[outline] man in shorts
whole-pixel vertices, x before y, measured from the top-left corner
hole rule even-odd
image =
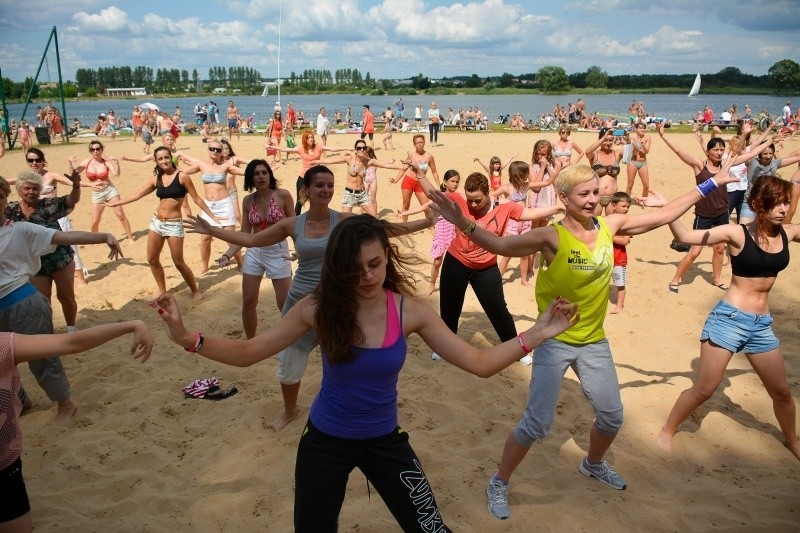
[[[374,116],[370,109],[369,105],[365,104],[363,107],[363,119],[362,124],[361,139],[364,140],[367,136],[369,139],[368,143],[370,147],[374,147],[374,134],[375,130],[374,121]]]
[[[231,100],[227,109],[227,118],[229,133],[229,139],[232,139],[235,131],[237,139],[240,139],[239,130],[239,119],[240,121],[239,110],[235,106],[233,101]]]

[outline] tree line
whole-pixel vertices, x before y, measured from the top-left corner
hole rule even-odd
[[[426,90],[436,87],[456,89],[460,87],[485,89],[510,88],[558,93],[577,89],[640,90],[689,89],[697,73],[679,74],[640,74],[610,75],[599,66],[592,66],[583,72],[568,74],[562,67],[550,65],[540,68],[537,72],[515,75],[505,72],[499,76],[481,77],[476,74],[450,77],[433,80],[421,73],[406,80],[374,79],[368,71],[364,76],[358,69],[342,68],[333,71],[325,69],[307,69],[299,73],[293,71],[283,82],[288,92],[299,93],[305,91],[367,91],[381,93],[402,90]],[[203,92],[219,86],[240,90],[247,94],[259,94],[262,89],[260,72],[252,68],[238,66],[228,67],[220,66],[210,67],[207,80],[201,80],[198,70],[154,68],[143,66],[114,66],[95,69],[77,69],[75,82],[65,82],[64,95],[71,98],[81,93],[91,97],[103,93],[109,87],[145,87],[148,92],[168,93]],[[758,91],[778,93],[797,91],[800,86],[800,64],[790,59],[784,59],[772,65],[766,75],[757,76],[745,73],[736,67],[728,66],[716,73],[702,73],[704,92],[731,90]],[[33,97],[55,97],[58,93],[57,88],[34,84],[33,77],[28,77],[22,83],[3,77],[2,84],[6,99],[24,99],[33,90]]]
[[[76,72],[75,84],[78,92],[101,94],[108,88],[133,87],[145,87],[148,92],[169,93],[185,92],[189,90],[201,91],[201,83],[207,83],[215,87],[220,85],[231,88],[247,89],[253,86],[260,86],[261,76],[258,71],[250,67],[234,66],[230,67],[216,66],[209,68],[207,80],[201,80],[197,69],[193,69],[190,73],[187,69],[167,68],[154,69],[146,66],[137,66],[133,68],[126,66],[120,67],[114,66],[95,69],[80,68]]]
[[[628,89],[641,90],[691,87],[697,73],[681,74],[666,74],[610,75],[599,66],[591,66],[584,72],[569,74],[560,66],[544,66],[535,73],[522,74],[515,77],[507,72],[496,78],[487,78],[484,82],[475,74],[469,77],[453,78],[468,87],[478,87],[490,84],[499,87],[529,88],[535,86],[546,92],[564,92],[574,89],[590,88],[620,90]],[[777,92],[795,92],[800,85],[800,64],[790,59],[784,59],[773,64],[766,75],[759,76],[743,73],[738,67],[728,66],[716,73],[701,74],[705,93],[731,88],[767,90]]]
[[[345,68],[332,71],[325,69],[307,69],[298,74],[292,71],[287,79],[283,80],[285,85],[315,90],[322,88],[333,86],[352,86],[359,87],[364,86],[371,87],[375,87],[375,81],[368,71],[364,77],[358,69]]]

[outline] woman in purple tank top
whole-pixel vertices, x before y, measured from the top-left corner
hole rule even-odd
[[[233,244],[252,248],[272,245],[289,238],[293,238],[298,265],[281,312],[285,315],[303,298],[312,292],[319,282],[324,252],[330,233],[339,222],[352,214],[329,209],[334,190],[334,176],[331,170],[323,165],[314,165],[304,175],[301,193],[309,200],[310,208],[299,215],[281,219],[263,231],[251,234],[227,231],[210,225],[202,219],[193,217],[193,230],[201,234],[219,238]],[[281,430],[299,414],[298,401],[301,380],[305,370],[309,354],[317,344],[314,333],[308,333],[294,343],[280,355],[277,376],[281,386],[284,408],[273,424],[274,429]],[[424,229],[432,225],[434,218],[393,225],[393,235],[401,235]]]
[[[376,488],[403,531],[448,531],[425,475],[403,429],[397,425],[397,379],[406,357],[406,336],[416,333],[445,360],[475,375],[487,377],[497,373],[546,340],[568,329],[576,316],[576,308],[564,299],[556,299],[541,313],[535,325],[515,338],[492,348],[478,349],[455,335],[427,303],[412,296],[415,281],[409,266],[420,262],[400,255],[388,238],[393,231],[389,224],[365,214],[343,219],[330,233],[319,284],[313,293],[299,301],[276,326],[247,341],[208,337],[185,328],[174,296],[166,294],[151,302],[163,319],[170,339],[190,351],[226,364],[248,366],[272,356],[312,329],[317,335],[323,356],[322,384],[300,440],[295,473],[295,530],[299,532],[334,531],[353,527],[338,522],[349,474],[357,466]]]

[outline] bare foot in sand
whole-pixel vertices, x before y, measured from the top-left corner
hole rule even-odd
[[[197,291],[192,293],[192,297],[194,301],[195,302],[199,302],[203,299],[202,294],[199,290]]]
[[[58,410],[56,415],[53,421],[55,423],[62,424],[67,422],[73,417],[77,410],[77,405],[70,399],[58,401]]]
[[[201,278],[202,277],[208,272],[209,268],[210,267],[206,266],[202,268],[201,269],[199,272],[195,273],[195,277],[197,278]]]
[[[276,419],[273,424],[273,428],[277,431],[281,431],[285,427],[293,420],[297,417],[299,413],[299,409],[297,408],[290,412],[284,411],[281,416]]]
[[[800,460],[800,442],[796,438],[793,444],[786,443],[785,446],[791,451],[796,458]]]
[[[656,439],[657,444],[660,449],[666,452],[672,452],[672,441],[673,435],[662,429],[658,435]]]
[[[431,284],[427,293],[427,295],[432,295],[435,291],[435,284]]]
[[[532,286],[529,282],[528,280],[521,280],[521,285],[525,287],[530,287]]]
[[[623,311],[623,307],[621,306],[617,306],[609,313],[612,314],[619,314]]]

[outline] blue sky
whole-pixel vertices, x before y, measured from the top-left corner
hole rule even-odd
[[[714,72],[734,65],[746,73],[765,74],[771,65],[784,58],[800,59],[800,12],[798,0],[671,0],[664,2],[645,0],[592,0],[559,2],[535,0],[476,0],[465,2],[434,0],[283,0],[280,57],[280,76],[309,69],[356,68],[377,78],[400,78],[422,73],[432,78],[475,73],[481,76],[535,72],[544,65],[560,65],[569,73],[584,71],[595,64],[612,74]],[[64,77],[73,80],[75,69],[119,65],[197,69],[204,79],[210,66],[251,66],[265,77],[278,76],[278,23],[281,0],[216,0],[192,1],[0,0],[0,23],[26,28],[47,28],[57,25]],[[0,49],[0,66],[6,76],[3,53]]]

